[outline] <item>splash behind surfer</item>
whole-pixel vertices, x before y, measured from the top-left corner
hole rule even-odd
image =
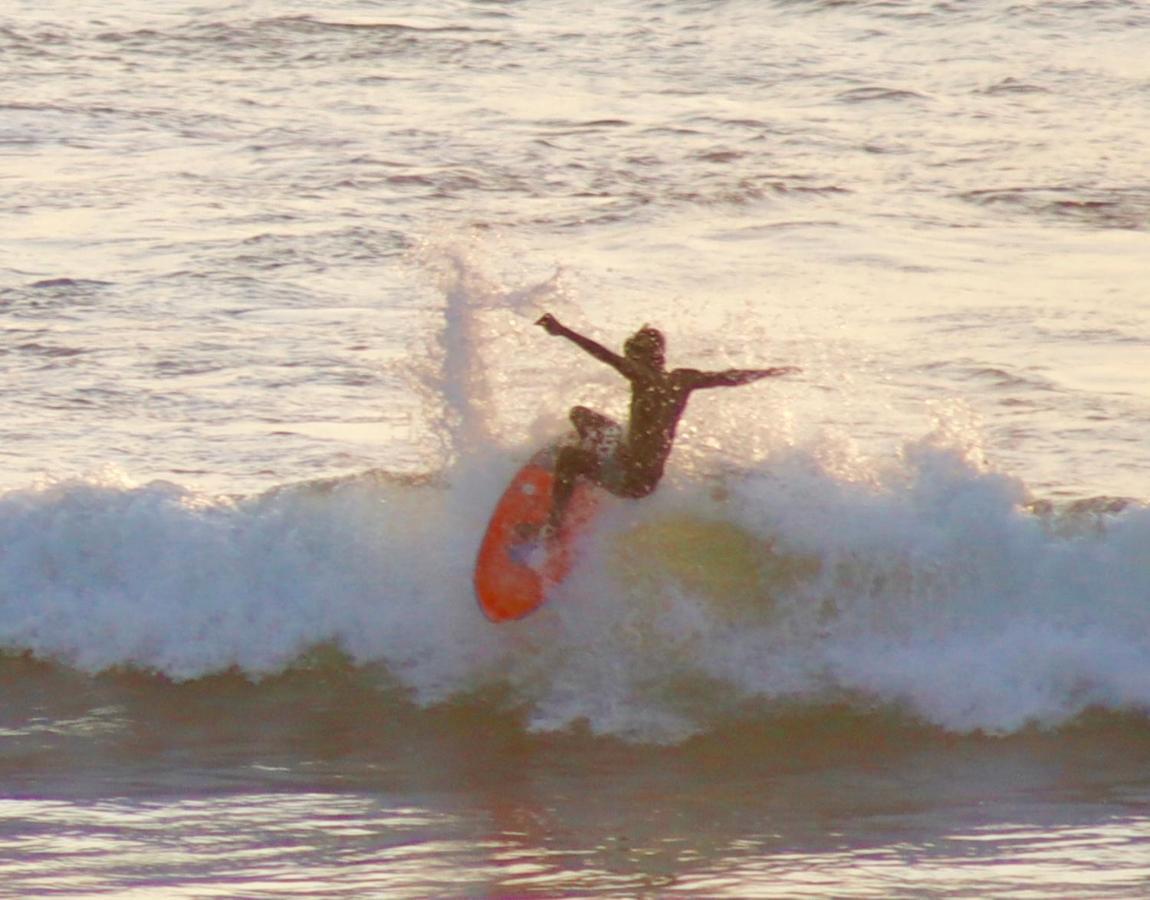
[[[693,390],[744,385],[764,378],[782,376],[800,371],[792,366],[763,369],[736,369],[708,372],[688,368],[666,369],[665,340],[661,332],[646,325],[625,341],[622,356],[562,324],[548,312],[536,322],[550,334],[566,338],[593,357],[611,366],[631,383],[630,417],[625,431],[607,417],[579,405],[571,410],[571,419],[581,437],[579,445],[562,447],[555,463],[553,498],[547,530],[554,534],[564,514],[579,477],[585,478],[615,495],[628,498],[641,498],[653,492],[662,478],[678,424]],[[604,439],[617,436],[614,448],[604,449]]]

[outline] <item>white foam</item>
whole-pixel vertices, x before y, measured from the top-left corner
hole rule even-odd
[[[661,491],[639,503],[613,502],[581,548],[576,568],[543,609],[523,622],[495,626],[481,617],[471,592],[471,566],[490,510],[513,470],[534,448],[492,427],[489,352],[493,334],[517,335],[500,315],[522,324],[561,295],[553,280],[508,289],[470,271],[465,257],[453,257],[445,289],[447,322],[441,356],[423,376],[429,393],[440,398],[449,462],[442,474],[423,482],[371,473],[329,484],[304,484],[246,498],[203,495],[169,483],[134,484],[117,476],[68,481],[0,494],[0,645],[94,672],[129,665],[183,680],[237,668],[255,679],[284,670],[318,644],[336,644],[359,665],[382,665],[421,703],[492,689],[517,701],[532,727],[551,730],[585,722],[593,731],[643,740],[675,740],[765,705],[846,703],[896,708],[948,730],[1006,732],[1062,723],[1091,707],[1144,711],[1150,704],[1150,515],[1144,506],[1062,523],[1028,512],[1025,485],[983,466],[975,428],[944,428],[877,461],[864,459],[841,434],[825,433],[798,444],[790,432],[756,447],[757,462],[724,458],[722,484],[702,470],[708,453],[677,452]],[[672,557],[638,558],[621,567],[616,544],[646,526],[683,516],[732,528],[786,563],[783,573],[731,589],[720,565],[701,559],[697,579],[675,575]],[[709,421],[712,435],[747,422]]]
[[[368,475],[332,485],[303,485],[244,500],[198,495],[171,484],[97,480],[68,482],[0,495],[0,644],[90,671],[132,665],[182,680],[236,668],[256,678],[283,670],[318,643],[336,643],[359,664],[382,664],[418,698],[428,702],[494,685],[513,689],[536,728],[557,728],[584,720],[595,730],[646,739],[669,739],[710,727],[744,700],[825,703],[847,698],[869,705],[894,705],[945,729],[1002,732],[1064,722],[1090,707],[1143,710],[1150,702],[1150,511],[1136,506],[1067,534],[1021,507],[1021,485],[973,465],[958,448],[925,442],[909,448],[900,466],[869,484],[819,472],[814,454],[797,453],[728,483],[729,499],[718,501],[691,479],[673,479],[660,494],[641,504],[614,504],[584,548],[575,572],[542,611],[520,623],[495,627],[480,616],[470,590],[471,563],[488,511],[517,456],[481,455],[452,471],[449,484],[412,483]],[[809,577],[727,605],[670,579],[629,582],[619,571],[610,548],[629,529],[682,513],[736,524],[785,552],[817,563]]]

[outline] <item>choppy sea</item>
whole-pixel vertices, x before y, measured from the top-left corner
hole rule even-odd
[[[8,0],[0,16],[0,745],[0,893],[9,896],[694,896],[1143,896],[1150,887],[1150,11],[1142,0],[611,0],[590,6],[542,0],[256,0],[103,4]],[[798,365],[802,374],[693,398],[662,489],[644,502],[610,504],[582,544],[574,571],[535,616],[497,627],[478,613],[469,579],[485,521],[507,478],[582,402],[622,418],[627,394],[614,373],[531,324],[545,311],[613,347],[648,321],[668,334],[670,364],[710,368]]]

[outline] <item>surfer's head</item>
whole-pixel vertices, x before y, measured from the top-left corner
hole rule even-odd
[[[654,367],[661,368],[665,362],[665,339],[662,333],[657,329],[645,325],[628,338],[624,345],[625,356],[629,359],[644,363]]]

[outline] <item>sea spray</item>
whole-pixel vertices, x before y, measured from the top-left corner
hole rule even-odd
[[[435,333],[433,347],[416,370],[416,387],[424,399],[447,458],[455,462],[477,449],[518,443],[522,435],[511,435],[499,427],[514,404],[512,399],[532,390],[537,398],[541,392],[533,378],[523,378],[523,384],[512,383],[516,366],[525,356],[522,333],[552,302],[567,296],[560,270],[538,281],[523,273],[503,279],[487,272],[484,263],[490,256],[485,242],[457,240],[422,243],[415,257],[416,263],[434,273],[443,301],[442,317]],[[525,427],[537,431],[541,420],[553,432],[556,418],[544,409],[528,420]]]

